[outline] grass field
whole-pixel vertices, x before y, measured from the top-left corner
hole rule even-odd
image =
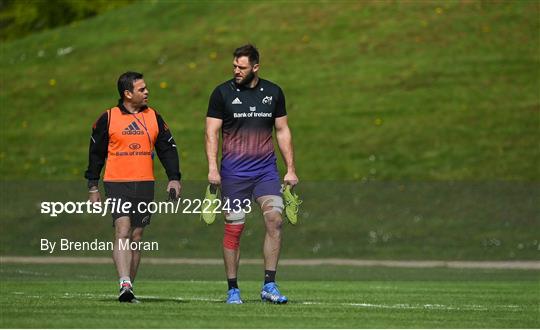
[[[299,226],[285,225],[282,258],[333,258],[414,260],[537,260],[540,249],[540,78],[540,2],[533,0],[511,1],[160,1],[140,1],[97,17],[0,44],[0,226],[0,255],[47,255],[39,250],[40,239],[109,240],[113,237],[110,217],[66,214],[53,218],[39,213],[41,201],[86,201],[85,179],[90,127],[101,112],[117,103],[116,78],[126,70],[142,71],[150,90],[150,104],[164,116],[178,143],[184,182],[184,198],[201,198],[207,174],[203,131],[208,98],[213,88],[231,76],[231,51],[245,42],[253,42],[261,49],[261,76],[279,84],[284,89],[295,148],[296,167],[301,181],[298,190],[304,200]],[[141,305],[119,305],[115,300],[116,276],[112,265],[32,265],[4,263],[0,265],[0,327],[175,328],[540,328],[540,271],[488,270],[281,266],[277,281],[292,301],[286,306],[265,305],[258,301],[261,268],[256,266],[241,266],[240,277],[244,306],[223,305],[226,286],[221,266],[169,266],[143,265],[135,286]],[[146,254],[152,257],[218,258],[221,254],[222,221],[208,227],[200,223],[197,215],[155,215],[143,239],[160,243],[160,250]],[[260,258],[264,229],[259,213],[249,215],[242,241],[242,257]],[[109,252],[55,253],[55,256],[110,256]],[[165,200],[164,182],[157,183],[156,200]],[[164,179],[164,172],[156,161],[157,179]]]
[[[381,183],[306,182],[298,189],[303,199],[299,226],[284,225],[283,258],[333,258],[423,260],[537,260],[540,249],[540,209],[538,185],[513,182],[472,183],[454,182],[405,182]],[[0,233],[0,255],[49,255],[40,250],[40,239],[58,240],[62,238],[81,241],[110,241],[112,237],[111,219],[109,215],[63,214],[53,217],[40,213],[39,204],[44,201],[85,201],[87,192],[81,189],[79,182],[69,181],[42,182],[32,181],[18,181],[0,184],[5,202],[0,211],[3,229]],[[197,214],[154,214],[151,225],[145,231],[144,240],[159,242],[159,250],[150,252],[152,257],[216,258],[220,256],[223,231],[222,216],[211,226],[202,224]],[[252,258],[260,258],[265,229],[258,207],[254,207],[254,212],[248,215],[245,232],[242,238],[242,256]],[[200,198],[204,188],[204,182],[185,181],[183,198]],[[55,252],[54,256],[69,255],[109,256],[103,252]],[[156,200],[165,201],[165,182],[160,182],[156,189]]]
[[[206,166],[203,148],[203,127],[209,96],[213,88],[231,77],[231,50],[247,41],[253,42],[261,49],[261,76],[281,85],[286,95],[296,151],[298,175],[304,180],[540,180],[539,115],[539,3],[533,0],[513,1],[457,1],[311,1],[294,1],[284,5],[271,1],[252,2],[192,1],[143,1],[79,23],[2,44],[0,54],[2,122],[0,148],[0,175],[6,179],[81,179],[86,167],[90,127],[101,112],[114,105],[117,99],[116,78],[126,70],[144,71],[150,90],[150,102],[166,119],[180,147],[184,179],[206,180]]]
[[[427,1],[393,2],[374,1],[290,2],[285,7],[273,2],[241,2],[243,20],[236,19],[238,9],[229,2],[142,1],[85,21],[1,44],[0,59],[1,87],[0,192],[6,203],[1,207],[0,255],[39,255],[39,239],[62,237],[81,240],[110,239],[109,219],[81,216],[43,217],[37,206],[41,201],[86,200],[83,173],[86,167],[90,127],[101,111],[116,103],[115,81],[123,70],[143,70],[151,92],[150,103],[165,116],[179,145],[186,197],[200,198],[207,172],[203,144],[203,127],[209,94],[215,85],[230,77],[230,50],[247,41],[255,42],[262,52],[262,76],[280,84],[286,93],[303,199],[302,226],[286,229],[284,256],[301,258],[318,257],[471,260],[538,259],[540,223],[540,153],[539,42],[538,1],[501,2],[463,1]],[[144,238],[159,241],[163,247],[156,256],[216,257],[222,226],[203,227],[193,215],[157,216]],[[260,240],[263,225],[256,215],[249,222],[244,245],[250,258],[259,256]],[[157,201],[166,198],[160,187],[156,194]],[[157,178],[163,178],[163,170],[156,164]]]
[[[226,287],[221,266],[171,266],[143,265],[135,288],[142,302],[138,305],[121,305],[115,301],[116,286],[113,267],[109,265],[37,265],[1,264],[1,327],[7,327],[114,328],[119,327],[140,328],[355,328],[539,328],[539,271],[496,270],[416,269],[346,267],[307,267],[293,266],[281,267],[278,278],[282,291],[290,296],[290,303],[283,306],[264,304],[257,299],[260,288],[260,267],[244,265],[240,271],[240,284],[245,305],[229,306],[223,303]]]

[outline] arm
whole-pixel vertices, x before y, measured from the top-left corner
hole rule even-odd
[[[287,172],[284,178],[285,183],[294,186],[298,183],[298,178],[295,171],[294,160],[294,156],[292,140],[292,135],[288,124],[287,115],[281,117],[275,118],[275,123],[276,137],[280,151],[284,160],[285,164],[287,168]]]
[[[218,185],[221,183],[221,179],[218,168],[217,156],[218,156],[219,135],[222,125],[222,119],[207,117],[206,119],[205,140],[205,144],[206,154],[208,162],[208,181],[212,184]]]
[[[88,167],[85,173],[85,177],[88,181],[89,195],[89,200],[92,202],[100,202],[101,200],[98,188],[98,184],[103,166],[107,157],[109,139],[108,132],[108,112],[104,112],[93,125],[89,148],[89,160]]]
[[[156,116],[159,132],[155,144],[155,150],[166,172],[169,182],[167,188],[167,193],[171,189],[175,189],[177,199],[180,195],[181,185],[180,183],[181,175],[179,167],[179,159],[175,141],[167,125],[161,116],[156,111]]]
[[[225,106],[222,95],[217,87],[210,96],[206,119],[205,138],[205,147],[208,163],[208,182],[215,185],[221,185],[221,179],[218,167],[218,163],[217,159],[218,155],[219,138],[219,134],[223,124],[223,119],[225,110]]]

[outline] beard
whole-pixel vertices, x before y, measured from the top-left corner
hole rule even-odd
[[[236,84],[243,86],[249,85],[253,80],[255,77],[255,75],[253,71],[249,71],[251,72],[243,79],[239,82]],[[236,80],[236,77],[235,78]]]

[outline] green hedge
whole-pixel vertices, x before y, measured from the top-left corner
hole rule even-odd
[[[65,25],[94,16],[113,9],[121,7],[133,2],[133,0],[117,0],[113,1],[103,0],[86,1],[84,0],[55,0],[51,1],[41,0],[0,0],[0,39],[5,41],[19,38],[34,32]]]

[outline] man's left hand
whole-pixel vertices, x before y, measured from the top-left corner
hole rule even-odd
[[[171,189],[174,189],[176,193],[176,199],[178,199],[180,197],[181,187],[180,181],[176,180],[172,180],[170,181],[169,182],[166,191],[169,193]]]
[[[293,187],[298,184],[299,180],[295,172],[292,171],[288,171],[284,177],[284,182],[292,187]]]

